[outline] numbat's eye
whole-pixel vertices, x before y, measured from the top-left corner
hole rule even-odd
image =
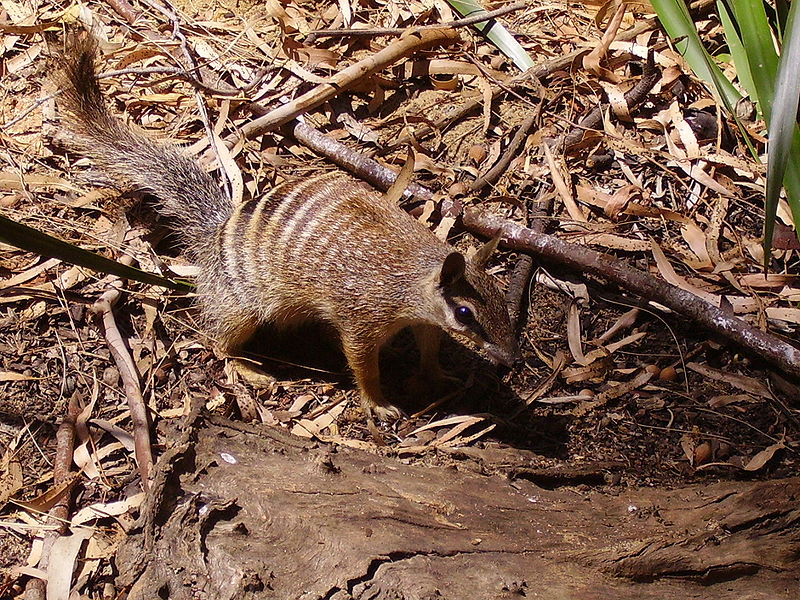
[[[474,320],[474,315],[472,311],[469,307],[461,305],[463,306],[458,306],[455,310],[455,316],[458,321],[463,324],[467,325],[471,324]]]

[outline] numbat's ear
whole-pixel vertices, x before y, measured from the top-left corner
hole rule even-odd
[[[473,263],[480,268],[484,268],[489,259],[498,246],[501,236],[499,231],[492,239],[484,244],[475,254],[471,259]]]
[[[465,260],[463,255],[458,252],[451,252],[445,259],[442,264],[441,270],[439,276],[439,284],[444,287],[453,284],[464,276],[465,266]]]

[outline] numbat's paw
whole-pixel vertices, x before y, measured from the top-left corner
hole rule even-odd
[[[368,416],[373,417],[380,421],[395,421],[406,417],[406,414],[400,409],[392,404],[386,403],[379,404],[371,402],[366,402],[362,400],[362,407],[364,411]]]

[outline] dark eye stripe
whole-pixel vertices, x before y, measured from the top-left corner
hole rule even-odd
[[[477,306],[474,310],[472,307],[461,304],[451,299],[448,304],[452,311],[455,318],[461,322],[458,318],[457,313],[457,309],[462,306],[465,306],[472,314],[472,320],[467,323],[462,323],[482,339],[488,342],[492,341],[484,328],[477,318]]]

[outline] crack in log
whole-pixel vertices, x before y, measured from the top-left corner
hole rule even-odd
[[[705,585],[727,582],[749,576],[755,575],[764,566],[753,563],[743,562],[735,562],[725,565],[718,565],[702,570],[694,570],[690,569],[670,571],[659,574],[652,574],[648,577],[641,577],[631,576],[631,579],[638,582],[650,582],[665,579],[683,579],[692,580]]]
[[[340,497],[357,496],[363,493],[359,491],[348,492],[344,491],[327,491],[315,489],[316,490],[297,490],[284,488],[280,488],[280,491],[290,494],[293,494],[307,496],[319,496]]]
[[[726,533],[732,534],[740,531],[753,529],[756,530],[763,530],[784,529],[797,523],[800,518],[800,512],[793,510],[778,510],[771,512],[758,514],[749,519],[743,520],[734,525],[731,525],[724,521],[720,521],[720,525]]]
[[[425,551],[397,551],[375,557],[370,562],[364,575],[348,580],[346,586],[347,593],[352,596],[357,585],[374,580],[380,567],[388,563],[395,563],[419,557],[450,558],[488,554],[497,555],[526,556],[540,551],[532,548],[515,551],[504,550],[500,549],[486,550],[477,549],[472,551],[456,550],[449,552]],[[328,591],[322,598],[330,599],[332,595],[341,590],[341,588],[335,587]]]

